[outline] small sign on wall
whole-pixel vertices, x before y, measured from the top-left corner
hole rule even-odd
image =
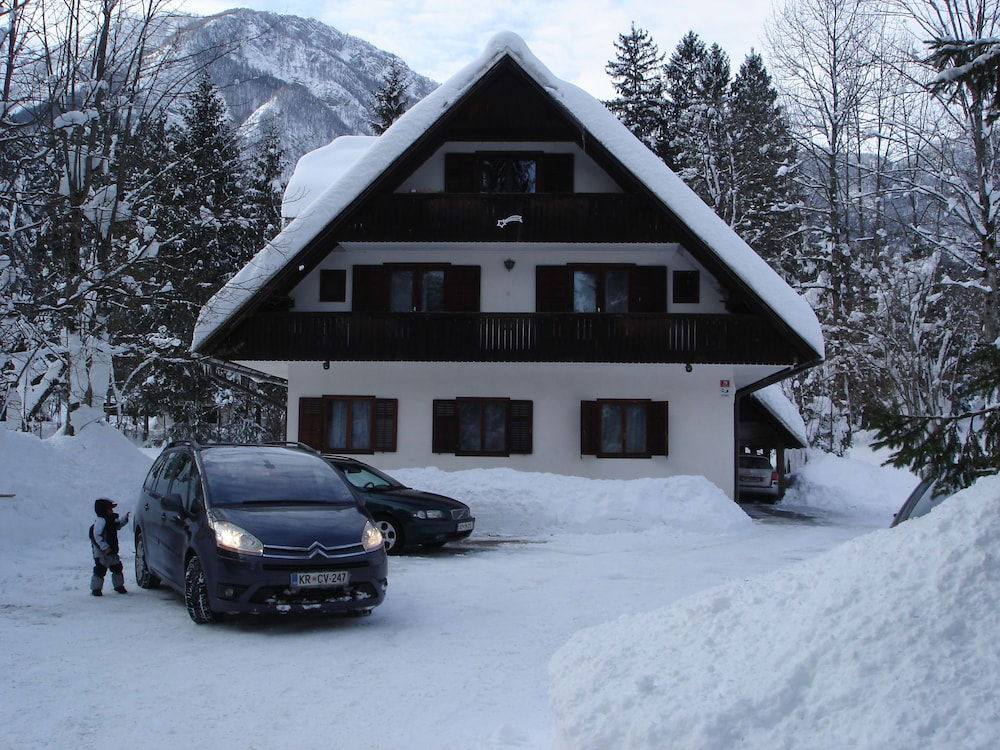
[[[720,382],[720,394],[723,398],[731,396],[731,381],[727,379],[721,379]]]

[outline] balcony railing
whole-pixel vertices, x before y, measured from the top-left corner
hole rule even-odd
[[[215,356],[237,360],[432,361],[686,363],[778,364],[790,363],[795,358],[786,343],[762,318],[746,315],[593,314],[560,313],[368,313],[270,312],[251,315],[223,342]]]
[[[337,239],[343,241],[530,242],[668,242],[677,240],[677,236],[668,219],[639,197],[627,194],[517,195],[487,194],[415,194],[373,196],[337,235]],[[513,216],[519,216],[521,220],[503,221]]]

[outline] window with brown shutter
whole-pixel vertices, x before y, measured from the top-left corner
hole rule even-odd
[[[536,266],[536,312],[624,313],[666,313],[667,266],[637,266],[633,264],[569,264],[564,266]]]
[[[396,451],[398,400],[379,398],[369,396],[324,396],[300,398],[299,411],[299,441],[325,453],[366,454]]]
[[[581,455],[594,455],[601,458],[646,458],[656,455],[668,455],[668,403],[664,402],[636,399],[601,399],[581,402]]]
[[[435,453],[450,453],[467,456],[479,455],[504,456],[515,454],[531,454],[533,449],[533,405],[531,401],[502,398],[459,398],[452,400],[437,400],[433,401],[432,430],[432,448]]]
[[[447,193],[466,193],[479,192],[475,186],[476,156],[472,153],[447,153],[445,157],[445,171],[444,188]]]
[[[455,266],[448,264],[385,264],[378,266],[354,266],[353,276],[354,280],[352,310],[358,312],[478,312],[480,308],[480,266]]]

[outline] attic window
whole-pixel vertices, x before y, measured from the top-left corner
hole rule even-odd
[[[573,153],[554,153],[501,151],[497,152],[451,153],[445,155],[445,192],[458,193],[529,194],[540,193],[573,193]]]
[[[538,182],[538,162],[536,158],[514,154],[496,153],[480,155],[479,182],[479,191],[489,193],[514,193],[525,194],[537,192]]]

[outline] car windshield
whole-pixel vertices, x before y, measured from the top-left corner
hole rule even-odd
[[[404,487],[401,483],[371,467],[357,464],[337,464],[337,468],[341,470],[354,487],[365,489],[394,489]]]
[[[220,447],[202,451],[202,461],[211,504],[215,506],[289,503],[355,504],[354,497],[338,474],[324,461],[313,455],[295,450],[275,448],[233,449]]]
[[[772,467],[768,458],[760,456],[740,456],[739,463],[740,468],[749,469],[771,470]]]

